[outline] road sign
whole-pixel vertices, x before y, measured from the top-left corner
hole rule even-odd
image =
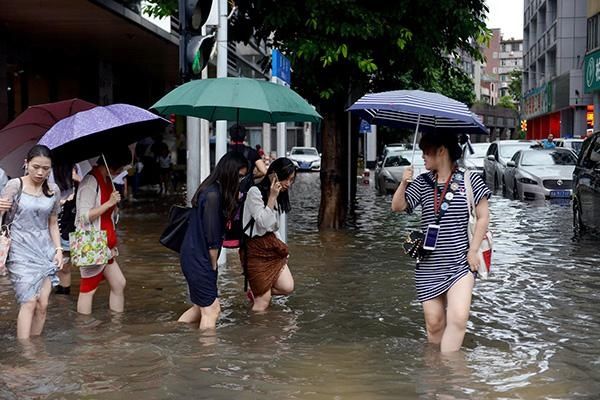
[[[279,79],[289,86],[291,83],[291,65],[289,59],[282,54],[278,49],[272,49],[272,77],[275,77]]]

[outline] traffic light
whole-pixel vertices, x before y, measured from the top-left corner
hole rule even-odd
[[[208,18],[212,8],[213,0],[179,0],[180,42],[179,49],[180,71],[184,80],[192,79],[201,73],[206,66],[215,48],[216,37],[214,33],[209,35],[203,34],[202,29]]]
[[[521,120],[521,130],[525,132],[527,131],[527,120]]]

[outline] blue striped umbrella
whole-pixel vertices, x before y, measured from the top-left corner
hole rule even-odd
[[[417,90],[399,90],[370,94],[366,94],[348,109],[357,113],[363,118],[374,124],[380,124],[390,126],[412,128],[419,126],[419,130],[423,132],[435,130],[447,131],[453,133],[488,134],[487,129],[469,109],[465,104],[437,93],[428,92]]]
[[[352,105],[348,110],[356,113],[362,118],[373,124],[380,124],[394,127],[415,128],[413,149],[416,148],[417,132],[441,131],[450,133],[483,134],[489,134],[487,129],[469,109],[465,104],[440,94],[418,90],[397,90],[365,95]]]

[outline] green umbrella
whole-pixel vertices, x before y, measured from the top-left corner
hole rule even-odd
[[[163,115],[172,114],[190,116],[201,118],[211,121],[223,120],[247,123],[312,122],[319,122],[321,117],[310,104],[290,88],[270,82],[245,78],[227,78],[195,80],[178,87],[167,94],[151,107]]]

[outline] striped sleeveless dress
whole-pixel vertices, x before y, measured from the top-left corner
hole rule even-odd
[[[459,280],[470,272],[467,260],[467,254],[469,249],[468,232],[468,224],[469,216],[463,171],[458,171],[454,179],[459,181],[459,187],[447,210],[439,223],[440,229],[436,249],[428,254],[424,259],[417,263],[415,274],[415,281],[418,301],[424,302],[435,298],[445,293]],[[421,230],[425,235],[428,225],[437,223],[434,208],[434,190],[430,182],[435,182],[435,176],[431,171],[417,177],[406,190],[405,195],[408,206],[407,212],[411,213],[420,205],[422,210],[421,223]],[[491,197],[491,192],[479,175],[474,173],[470,173],[475,203],[477,205],[482,199]],[[442,193],[444,184],[438,184],[438,196]]]

